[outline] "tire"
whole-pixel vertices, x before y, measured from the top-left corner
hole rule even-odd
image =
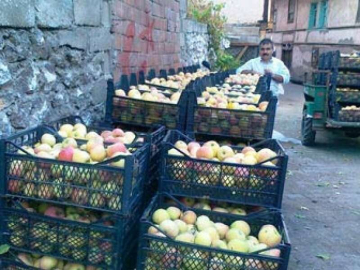
[[[350,138],[358,138],[360,135],[360,133],[352,132],[345,132],[345,135]]]
[[[307,117],[307,111],[305,107],[303,111],[302,125],[301,130],[302,140],[302,144],[305,146],[310,146],[314,145],[315,141],[316,133],[312,128],[313,124],[313,119]]]

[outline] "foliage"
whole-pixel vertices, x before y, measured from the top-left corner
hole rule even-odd
[[[205,0],[189,0],[188,16],[200,22],[208,25],[208,29],[210,40],[209,49],[214,51],[217,59],[215,65],[222,70],[230,69],[239,66],[235,59],[222,48],[221,44],[226,35],[225,34],[225,25],[227,21],[226,17],[222,15],[222,11],[225,6],[225,3],[215,4],[211,1]]]

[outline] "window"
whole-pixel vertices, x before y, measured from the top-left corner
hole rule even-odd
[[[321,0],[323,1],[319,1],[311,3],[310,7],[309,22],[309,29],[323,28],[326,27],[327,22],[328,6],[328,0]]]
[[[318,4],[320,4],[319,19],[318,28],[324,28],[326,25],[327,21],[328,1],[326,0],[327,1],[322,1]]]
[[[317,28],[316,27],[317,15],[317,11],[318,3],[311,3],[310,9],[309,22],[309,29]]]
[[[292,23],[294,22],[295,8],[295,4],[296,0],[289,0],[288,3],[288,23]]]

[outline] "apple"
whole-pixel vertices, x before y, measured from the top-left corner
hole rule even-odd
[[[87,190],[83,189],[74,188],[71,194],[71,198],[72,202],[78,204],[82,205],[86,205],[88,202],[89,198]]]
[[[247,165],[256,165],[257,163],[257,161],[255,157],[251,155],[247,155],[249,156],[244,156],[246,157],[242,160],[242,164]]]
[[[181,217],[181,212],[179,208],[175,207],[171,207],[173,206],[169,207],[168,206],[167,211],[169,215],[171,220],[174,220],[179,219],[180,215]]]
[[[200,147],[196,153],[196,157],[200,159],[212,159],[214,157],[214,153],[212,148],[209,146],[202,145],[204,146]]]
[[[253,148],[249,146],[245,147],[242,149],[242,152],[244,155],[249,152],[255,152],[257,151]]]
[[[129,144],[133,143],[133,142],[136,137],[135,133],[133,132],[127,131],[126,133],[125,131],[124,138],[125,138],[124,142],[125,144]]]
[[[166,220],[170,220],[170,216],[168,212],[166,211],[168,210],[163,209],[159,209],[157,210],[153,213],[152,218],[153,222],[157,224],[161,224],[162,222]]]
[[[235,228],[240,230],[247,236],[249,236],[251,231],[251,229],[248,223],[242,220],[238,220],[240,221],[236,221],[231,224],[230,228]]]
[[[126,94],[124,90],[120,89],[116,90],[115,91],[115,95],[118,96],[122,97],[126,96]]]
[[[169,219],[167,220],[165,220],[160,223],[160,229],[168,236],[172,238],[175,238],[179,233],[179,229],[176,223],[173,221]]]
[[[226,250],[227,248],[228,250],[226,242],[222,240],[215,240],[217,241],[213,241],[211,246],[215,248],[224,249]]]
[[[101,137],[105,139],[108,137],[113,135],[112,131],[106,130],[107,131],[103,131],[101,134]]]
[[[88,152],[77,149],[74,149],[74,151],[72,159],[73,162],[83,163],[87,163],[90,159],[90,154],[89,156]]]
[[[263,243],[270,247],[274,247],[282,242],[282,237],[275,226],[271,225],[264,225],[260,230],[258,236],[259,242],[262,243]]]
[[[30,255],[23,253],[19,253],[17,256],[19,260],[23,263],[28,266],[33,266],[33,262],[34,264],[32,257]]]
[[[77,263],[67,263],[64,268],[64,270],[86,270],[85,266]]]
[[[194,208],[206,210],[211,210],[211,208],[208,204],[204,203],[197,203],[192,207]]]
[[[228,146],[221,146],[217,153],[217,158],[221,161],[225,160],[226,158],[230,158],[234,156],[235,154],[232,148]]]
[[[257,252],[261,250],[267,249],[269,247],[265,244],[261,243],[258,243],[254,245],[249,245],[249,251],[250,253]],[[255,243],[255,242],[256,241],[252,242]]]
[[[191,152],[193,148],[194,149],[197,148],[197,149],[201,147],[201,145],[199,143],[195,142],[190,142],[187,147],[188,151]]]
[[[185,222],[187,224],[195,224],[195,223],[197,219],[197,215],[193,211],[189,210],[189,211],[184,212],[181,218],[181,220]]]
[[[178,219],[174,220],[174,221],[178,227],[179,228],[179,232],[180,234],[183,233],[187,232],[188,230],[187,224],[183,221],[179,219]]]
[[[226,234],[226,236],[225,237],[228,242],[234,239],[237,239],[245,241],[246,239],[246,235],[240,230],[236,228],[230,228]]]
[[[214,227],[209,227],[204,230],[202,231],[208,232],[211,237],[212,241],[212,243],[218,240],[220,240],[220,237],[218,233],[216,228]]]
[[[260,163],[264,161],[268,160],[272,158],[274,158],[278,155],[275,152],[270,149],[266,148],[262,149],[257,153],[257,159],[258,163]],[[275,160],[271,160],[271,164],[272,163],[276,165],[277,161],[277,159],[273,159]]]
[[[217,156],[218,152],[220,148],[219,144],[216,141],[213,140],[205,142],[204,146],[209,146],[213,151],[213,155],[216,156]]]
[[[95,147],[91,149],[90,154],[91,160],[97,162],[101,162],[105,159],[106,155],[106,151],[103,145],[96,145]]]
[[[123,137],[125,134],[123,130],[119,128],[115,128],[112,132],[112,135],[115,137]]]
[[[22,181],[17,180],[13,179],[12,179],[8,181],[8,188],[9,192],[14,194],[19,193],[22,187]]]
[[[241,208],[236,208],[231,210],[231,214],[239,215],[244,216],[247,214],[245,210]]]
[[[226,235],[229,230],[229,226],[222,223],[215,223],[214,226],[217,231],[219,235],[220,239],[224,239]]]
[[[210,220],[207,216],[203,215],[201,216],[199,216],[196,221],[196,226],[199,231],[204,231],[206,228],[211,227],[213,226]]]
[[[65,217],[65,213],[64,210],[58,207],[52,206],[51,206],[47,208],[44,213],[45,216],[49,216],[55,218],[60,218],[60,219]]]
[[[247,253],[249,252],[249,248],[248,243],[244,240],[236,239],[232,239],[234,240],[229,241],[228,245],[228,249],[233,251]]]
[[[53,146],[56,144],[56,140],[55,136],[54,136],[51,134],[46,133],[44,134],[43,134],[41,138],[41,142],[42,144],[46,144],[52,147]]]
[[[87,140],[96,139],[103,140],[103,138],[97,133],[93,131],[90,131],[90,132],[86,134],[85,139]]]
[[[45,199],[51,199],[53,196],[53,186],[49,184],[41,184],[43,185],[39,185],[38,188],[37,196],[40,198]]]
[[[116,143],[108,147],[107,148],[106,152],[108,157],[112,157],[115,153],[125,153],[127,152],[127,148],[126,147],[123,143],[119,142],[117,143]]]
[[[215,212],[228,213],[228,210],[224,208],[219,207],[215,207],[211,210]]]
[[[233,156],[233,157],[236,161],[236,162],[241,164],[243,159],[245,158],[245,155],[242,153],[238,153]]]
[[[186,233],[179,234],[175,239],[177,241],[179,241],[189,243],[194,243],[195,239],[195,236],[192,234],[188,232],[184,232]]]
[[[175,144],[174,146],[178,149],[183,150],[188,150],[188,146],[187,145],[184,141],[180,140],[178,140]]]
[[[69,124],[64,124],[60,127],[59,131],[66,132],[64,133],[70,134],[73,130],[74,129],[73,125]]]
[[[36,146],[34,150],[34,153],[37,154],[40,152],[49,152],[53,149],[52,148],[49,144],[41,144],[37,146]]]
[[[58,156],[58,160],[63,161],[68,161],[68,162],[72,161],[74,153],[74,148],[72,146],[68,146],[61,150]]]
[[[184,156],[181,152],[174,148],[173,148],[169,150],[168,151],[168,155],[179,156]],[[186,152],[184,151],[186,150],[182,149],[183,152]]]
[[[63,148],[68,148],[66,147],[70,146],[74,148],[78,148],[76,147],[78,146],[76,140],[73,138],[65,138],[67,139],[63,140],[62,145]]]
[[[200,231],[195,237],[194,243],[200,245],[207,246],[211,246],[212,240],[212,239],[209,233],[205,231]]]
[[[86,139],[86,130],[80,129],[76,130],[75,130],[71,132],[71,136],[69,137],[80,139]]]

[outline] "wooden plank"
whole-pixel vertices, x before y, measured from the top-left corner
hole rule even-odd
[[[236,60],[236,61],[240,61],[243,56],[249,47],[250,46],[245,46],[239,54],[237,55]]]

